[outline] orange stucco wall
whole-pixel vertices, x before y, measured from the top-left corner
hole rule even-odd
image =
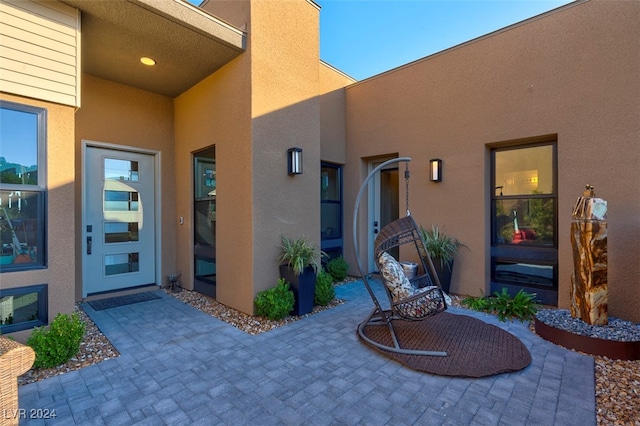
[[[74,202],[75,177],[73,168],[74,160],[74,108],[0,93],[0,99],[12,102],[47,109],[47,153],[46,176],[47,187],[46,204],[46,220],[47,268],[38,270],[2,273],[0,280],[0,286],[4,289],[40,284],[48,284],[48,314],[50,322],[59,313],[70,313],[74,307],[74,295],[75,273],[73,266],[75,262],[74,232],[75,220],[72,213]],[[27,330],[11,334],[15,338],[23,343],[32,331]]]
[[[442,225],[469,248],[462,250],[456,263],[451,292],[476,295],[488,289],[489,276],[490,220],[489,212],[490,148],[493,144],[557,134],[558,163],[559,305],[567,309],[569,301],[570,278],[573,268],[569,231],[573,204],[587,183],[594,185],[597,195],[609,201],[609,313],[616,316],[640,322],[638,278],[640,274],[640,226],[637,213],[640,209],[637,172],[640,166],[640,78],[640,2],[614,2],[594,0],[569,6],[548,14],[361,82],[347,88],[347,182],[361,182],[364,174],[363,158],[392,153],[412,157],[411,210],[418,223]],[[444,160],[444,182],[436,184],[428,181],[427,162],[433,156]],[[346,205],[352,205],[357,187],[346,190]],[[347,217],[344,222],[347,230],[352,225]]]
[[[156,284],[167,284],[167,275],[176,271],[175,257],[176,253],[175,234],[176,210],[175,197],[176,193],[173,112],[173,99],[84,74],[82,80],[82,108],[76,112],[75,147],[75,179],[77,183],[75,196],[76,228],[77,272],[76,299],[82,298],[81,248],[84,235],[81,222],[82,214],[82,140],[87,141],[119,145],[130,148],[156,151],[160,153],[160,180],[157,195],[161,200],[161,208],[155,218],[161,222],[161,233],[155,236],[159,241],[162,270]]]

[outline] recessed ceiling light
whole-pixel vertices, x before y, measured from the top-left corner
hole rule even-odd
[[[154,59],[147,57],[144,57],[140,58],[140,60],[143,64],[148,66],[152,66],[156,64],[156,62]]]

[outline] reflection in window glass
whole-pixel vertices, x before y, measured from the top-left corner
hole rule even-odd
[[[550,265],[535,264],[511,261],[505,261],[497,260],[495,266],[494,279],[500,282],[524,285],[531,285],[554,286],[554,268]]]
[[[326,240],[342,238],[342,222],[341,218],[342,208],[341,204],[329,203],[321,203],[321,239]]]
[[[122,191],[104,190],[104,211],[138,211],[138,192],[130,191]]]
[[[32,286],[22,287],[7,289],[0,289],[0,334],[13,332],[27,329],[46,324],[48,318],[47,301],[47,285],[34,285]]]
[[[323,166],[321,173],[321,201],[340,201],[340,178],[339,169],[334,167],[329,167]]]
[[[550,194],[554,193],[553,155],[554,145],[539,146],[495,151],[495,196],[529,195],[534,194]]]
[[[105,243],[109,243],[132,242],[139,241],[138,222],[132,222],[128,223],[124,222],[106,222],[104,225]]]
[[[116,159],[104,158],[104,178],[108,180],[130,181],[137,182],[139,177],[138,161],[133,161]]]
[[[496,222],[494,240],[496,244],[513,244],[535,246],[545,246],[550,247],[554,246],[555,216],[555,198],[519,198],[515,199],[494,199],[496,216]]]
[[[114,254],[106,255],[104,260],[105,272],[106,276],[135,272],[139,271],[139,253],[123,253],[121,254]]]
[[[0,108],[0,183],[9,184],[38,185],[38,115],[34,113],[12,109]]]
[[[30,265],[43,265],[42,253],[43,247],[43,233],[42,200],[43,196],[41,192],[23,191],[0,191],[0,271],[7,268]]]

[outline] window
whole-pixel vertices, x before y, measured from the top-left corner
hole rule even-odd
[[[47,300],[47,284],[38,285],[4,290],[0,290],[0,333],[3,334],[24,330],[47,324],[48,319]]]
[[[321,167],[321,249],[331,258],[339,257],[342,253],[343,240],[342,201],[342,191],[341,170],[340,166],[322,162]]]
[[[492,153],[493,172],[492,181],[493,192],[491,196],[492,226],[491,293],[504,287],[515,292],[522,289],[530,293],[536,293],[539,299],[544,303],[553,305],[557,304],[557,206],[556,163],[556,143],[549,142],[540,144],[526,145],[496,149]]]
[[[30,269],[45,266],[45,197],[46,193],[45,170],[45,145],[46,113],[44,109],[0,101],[0,272]]]
[[[194,154],[194,289],[199,292],[215,298],[216,284],[216,198],[217,194],[215,146],[209,148]]]

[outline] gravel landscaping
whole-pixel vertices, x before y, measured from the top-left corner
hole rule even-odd
[[[598,425],[621,425],[640,426],[640,360],[632,361],[611,360],[605,357],[595,357],[596,413]],[[66,364],[51,369],[32,369],[19,378],[19,385],[35,382],[120,356],[117,351],[78,305],[76,310],[86,324],[86,334],[78,354]],[[280,321],[270,321],[265,318],[247,315],[219,303],[213,299],[191,291],[182,290],[178,292],[165,291],[170,295],[200,310],[228,323],[241,330],[253,335],[268,331],[300,319],[300,317],[288,317]],[[310,315],[329,309],[344,302],[340,300],[336,300],[327,307],[316,307]],[[452,304],[460,306],[461,297],[452,295]],[[637,331],[632,328],[631,333]]]

